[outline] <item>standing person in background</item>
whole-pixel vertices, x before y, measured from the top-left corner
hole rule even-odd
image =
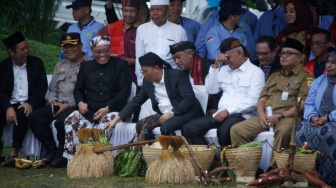
[[[312,53],[315,57],[315,58],[309,61],[305,62],[304,67],[306,69],[311,73],[313,74],[315,78],[317,78],[325,72],[326,63],[326,59],[328,51],[328,48],[332,45],[330,41],[331,41],[331,35],[329,31],[325,29],[317,29],[317,30],[313,32],[311,42],[310,42]]]
[[[75,0],[71,5],[67,5],[66,8],[68,9],[72,8],[72,13],[74,20],[79,22],[73,24],[68,28],[67,33],[74,32],[80,33],[83,46],[82,51],[91,58],[93,58],[93,54],[91,53],[90,46],[90,40],[97,36],[98,31],[104,26],[100,23],[95,20],[91,15],[92,10],[91,8],[92,0]]]
[[[37,57],[28,55],[29,51],[28,44],[21,32],[16,32],[4,39],[3,42],[6,46],[9,57],[4,60],[0,63],[0,139],[2,136],[4,126],[13,126],[13,135],[12,148],[5,164],[8,165],[14,165],[14,158],[18,157],[19,148],[20,149],[28,127],[28,117],[36,110],[44,106],[45,102],[45,96],[48,86],[46,74],[43,61]],[[0,149],[0,155],[3,153]]]
[[[132,81],[137,84],[135,73],[135,48],[136,34],[139,23],[138,19],[139,13],[139,9],[141,4],[140,0],[121,0],[122,7],[122,11],[123,19],[110,24],[102,28],[98,33],[99,36],[110,36],[110,51],[111,55],[121,58],[127,61],[130,67],[130,73],[132,77]]]
[[[187,37],[188,39],[188,41],[195,43],[201,26],[199,23],[189,18],[183,17],[181,16],[183,8],[183,2],[186,0],[170,0],[170,4],[168,16],[168,20],[171,21],[171,22],[182,26],[186,32]]]
[[[135,73],[137,77],[138,86],[142,86],[143,76],[139,62],[138,58],[149,52],[152,52],[156,54],[162,59],[168,63],[173,67],[171,68],[178,68],[174,61],[170,52],[169,46],[178,42],[187,40],[186,31],[179,25],[177,25],[167,20],[169,9],[169,0],[151,0],[150,2],[151,6],[150,10],[151,20],[150,22],[140,25],[137,30],[136,39],[136,68]]]
[[[285,17],[285,10],[283,6],[284,2],[284,0],[267,0],[267,2],[271,7],[271,9],[264,12],[259,18],[254,35],[256,41],[259,37],[267,35],[275,37],[285,28],[288,24]]]
[[[47,161],[52,166],[58,168],[65,167],[67,164],[67,159],[63,158],[65,134],[64,119],[76,109],[76,105],[73,93],[77,79],[77,75],[79,71],[81,63],[90,59],[82,52],[82,45],[79,33],[64,33],[61,38],[61,46],[63,47],[66,58],[58,62],[54,70],[53,76],[49,86],[49,92],[47,98],[49,104],[42,108],[32,113],[29,119],[31,129],[37,139],[41,142],[43,147],[46,149]],[[54,125],[57,131],[57,138],[59,145],[57,148],[53,137],[52,130],[49,126],[55,119],[56,121]]]
[[[276,39],[279,46],[282,47],[283,43],[285,42],[286,38],[292,38],[299,41],[303,44],[304,48],[304,52],[303,54],[301,64],[307,61],[310,55],[311,48],[310,43],[311,39],[311,35],[314,30],[317,29],[314,25],[313,20],[313,15],[307,3],[303,0],[290,0],[284,5],[285,9],[285,16],[288,23],[288,26],[283,29],[279,34]]]
[[[234,37],[238,39],[242,45],[246,47],[250,54],[253,56],[255,55],[255,44],[254,37],[248,38],[244,31],[239,29],[240,17],[241,14],[245,13],[246,10],[242,8],[240,0],[229,0],[221,2],[221,7],[219,13],[219,23],[214,26],[210,29],[209,29],[205,36],[204,40],[206,41],[207,55],[207,59],[215,60],[220,53],[219,47],[221,42],[227,38]]]
[[[83,62],[81,65],[74,91],[74,96],[78,111],[75,111],[68,116],[65,120],[65,143],[63,156],[71,160],[75,152],[75,145],[79,143],[79,139],[76,135],[77,131],[84,128],[98,128],[102,129],[106,122],[115,116],[110,112],[119,112],[126,104],[131,91],[131,80],[129,71],[129,67],[126,61],[116,57],[110,56],[110,44],[109,37],[105,36],[98,36],[91,40],[91,49],[94,56],[94,60]]]
[[[274,37],[270,36],[262,36],[257,40],[256,47],[256,55],[258,59],[254,61],[253,60],[253,64],[260,67],[264,73],[265,75],[265,80],[267,80],[272,73],[279,71],[282,67],[280,63],[280,58],[278,54],[279,47],[278,46]]]

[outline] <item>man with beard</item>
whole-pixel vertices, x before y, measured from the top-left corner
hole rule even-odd
[[[0,137],[2,137],[4,126],[13,126],[13,133],[12,148],[5,164],[13,166],[14,158],[18,157],[18,152],[22,145],[28,126],[28,118],[31,114],[31,113],[39,108],[44,106],[45,102],[45,96],[48,86],[46,74],[43,61],[37,57],[28,55],[29,51],[28,44],[21,32],[17,32],[2,40],[6,47],[9,57],[0,63]],[[2,153],[2,143],[0,146],[0,157]]]

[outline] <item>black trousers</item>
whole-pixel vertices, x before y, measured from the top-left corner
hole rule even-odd
[[[59,142],[59,146],[58,148],[62,150],[64,149],[65,136],[64,121],[75,109],[76,108],[71,108],[66,110],[58,117],[53,117],[52,111],[50,105],[48,105],[44,107],[35,111],[29,116],[29,120],[31,129],[35,136],[41,143],[48,142],[54,142],[52,131],[52,130],[49,126],[52,122],[52,121],[56,119],[56,121],[54,125],[57,130],[57,139]]]
[[[28,125],[28,118],[27,118],[25,113],[24,112],[24,108],[22,108],[18,109],[18,106],[22,105],[19,103],[16,104],[12,104],[16,113],[16,115],[18,124],[16,127],[15,123],[6,125],[9,126],[13,126],[13,134],[12,147],[20,149],[22,147],[22,143],[27,131]],[[0,121],[1,136],[2,138],[3,130],[3,126],[5,126],[7,122],[6,117],[6,112],[4,112],[2,111],[0,116],[1,120]]]
[[[175,135],[175,131],[178,130],[180,130],[183,124],[187,123],[188,119],[183,116],[174,116],[169,119],[164,123],[162,125],[157,123],[154,123],[151,129],[147,130],[146,129],[145,140],[148,140],[155,139],[155,137],[152,131],[155,127],[160,127],[161,134],[164,135]],[[138,134],[140,134],[142,130],[143,125],[148,121],[154,121],[153,116],[157,116],[155,115],[151,115],[139,121],[136,125],[136,130]],[[163,114],[161,114],[156,118],[154,119],[158,120],[160,118],[159,117]]]
[[[215,121],[211,115],[208,115],[194,120],[184,125],[181,130],[182,131],[182,135],[186,138],[189,143],[195,145],[207,145],[208,143],[204,137],[204,134],[211,129],[216,128],[217,128],[217,135],[219,143],[222,147],[224,147],[228,145],[231,145],[230,132],[231,127],[235,124],[244,120],[246,119],[240,115],[236,115],[230,116],[223,121],[224,122],[219,122]]]

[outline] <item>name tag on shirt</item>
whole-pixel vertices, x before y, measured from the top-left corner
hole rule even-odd
[[[288,99],[289,92],[286,91],[282,93],[281,100],[283,101],[287,101]]]

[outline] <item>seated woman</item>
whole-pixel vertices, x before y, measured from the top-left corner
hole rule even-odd
[[[323,155],[318,155],[316,163],[317,170],[321,175],[323,180],[330,185],[336,186],[336,171],[334,170],[336,166],[336,86],[335,88],[336,80],[336,48],[327,56],[326,67],[327,73],[323,74],[311,83],[309,92],[304,108],[304,121],[298,126],[296,134],[296,141],[298,146],[301,146],[304,141],[308,142],[310,149],[323,152]]]

